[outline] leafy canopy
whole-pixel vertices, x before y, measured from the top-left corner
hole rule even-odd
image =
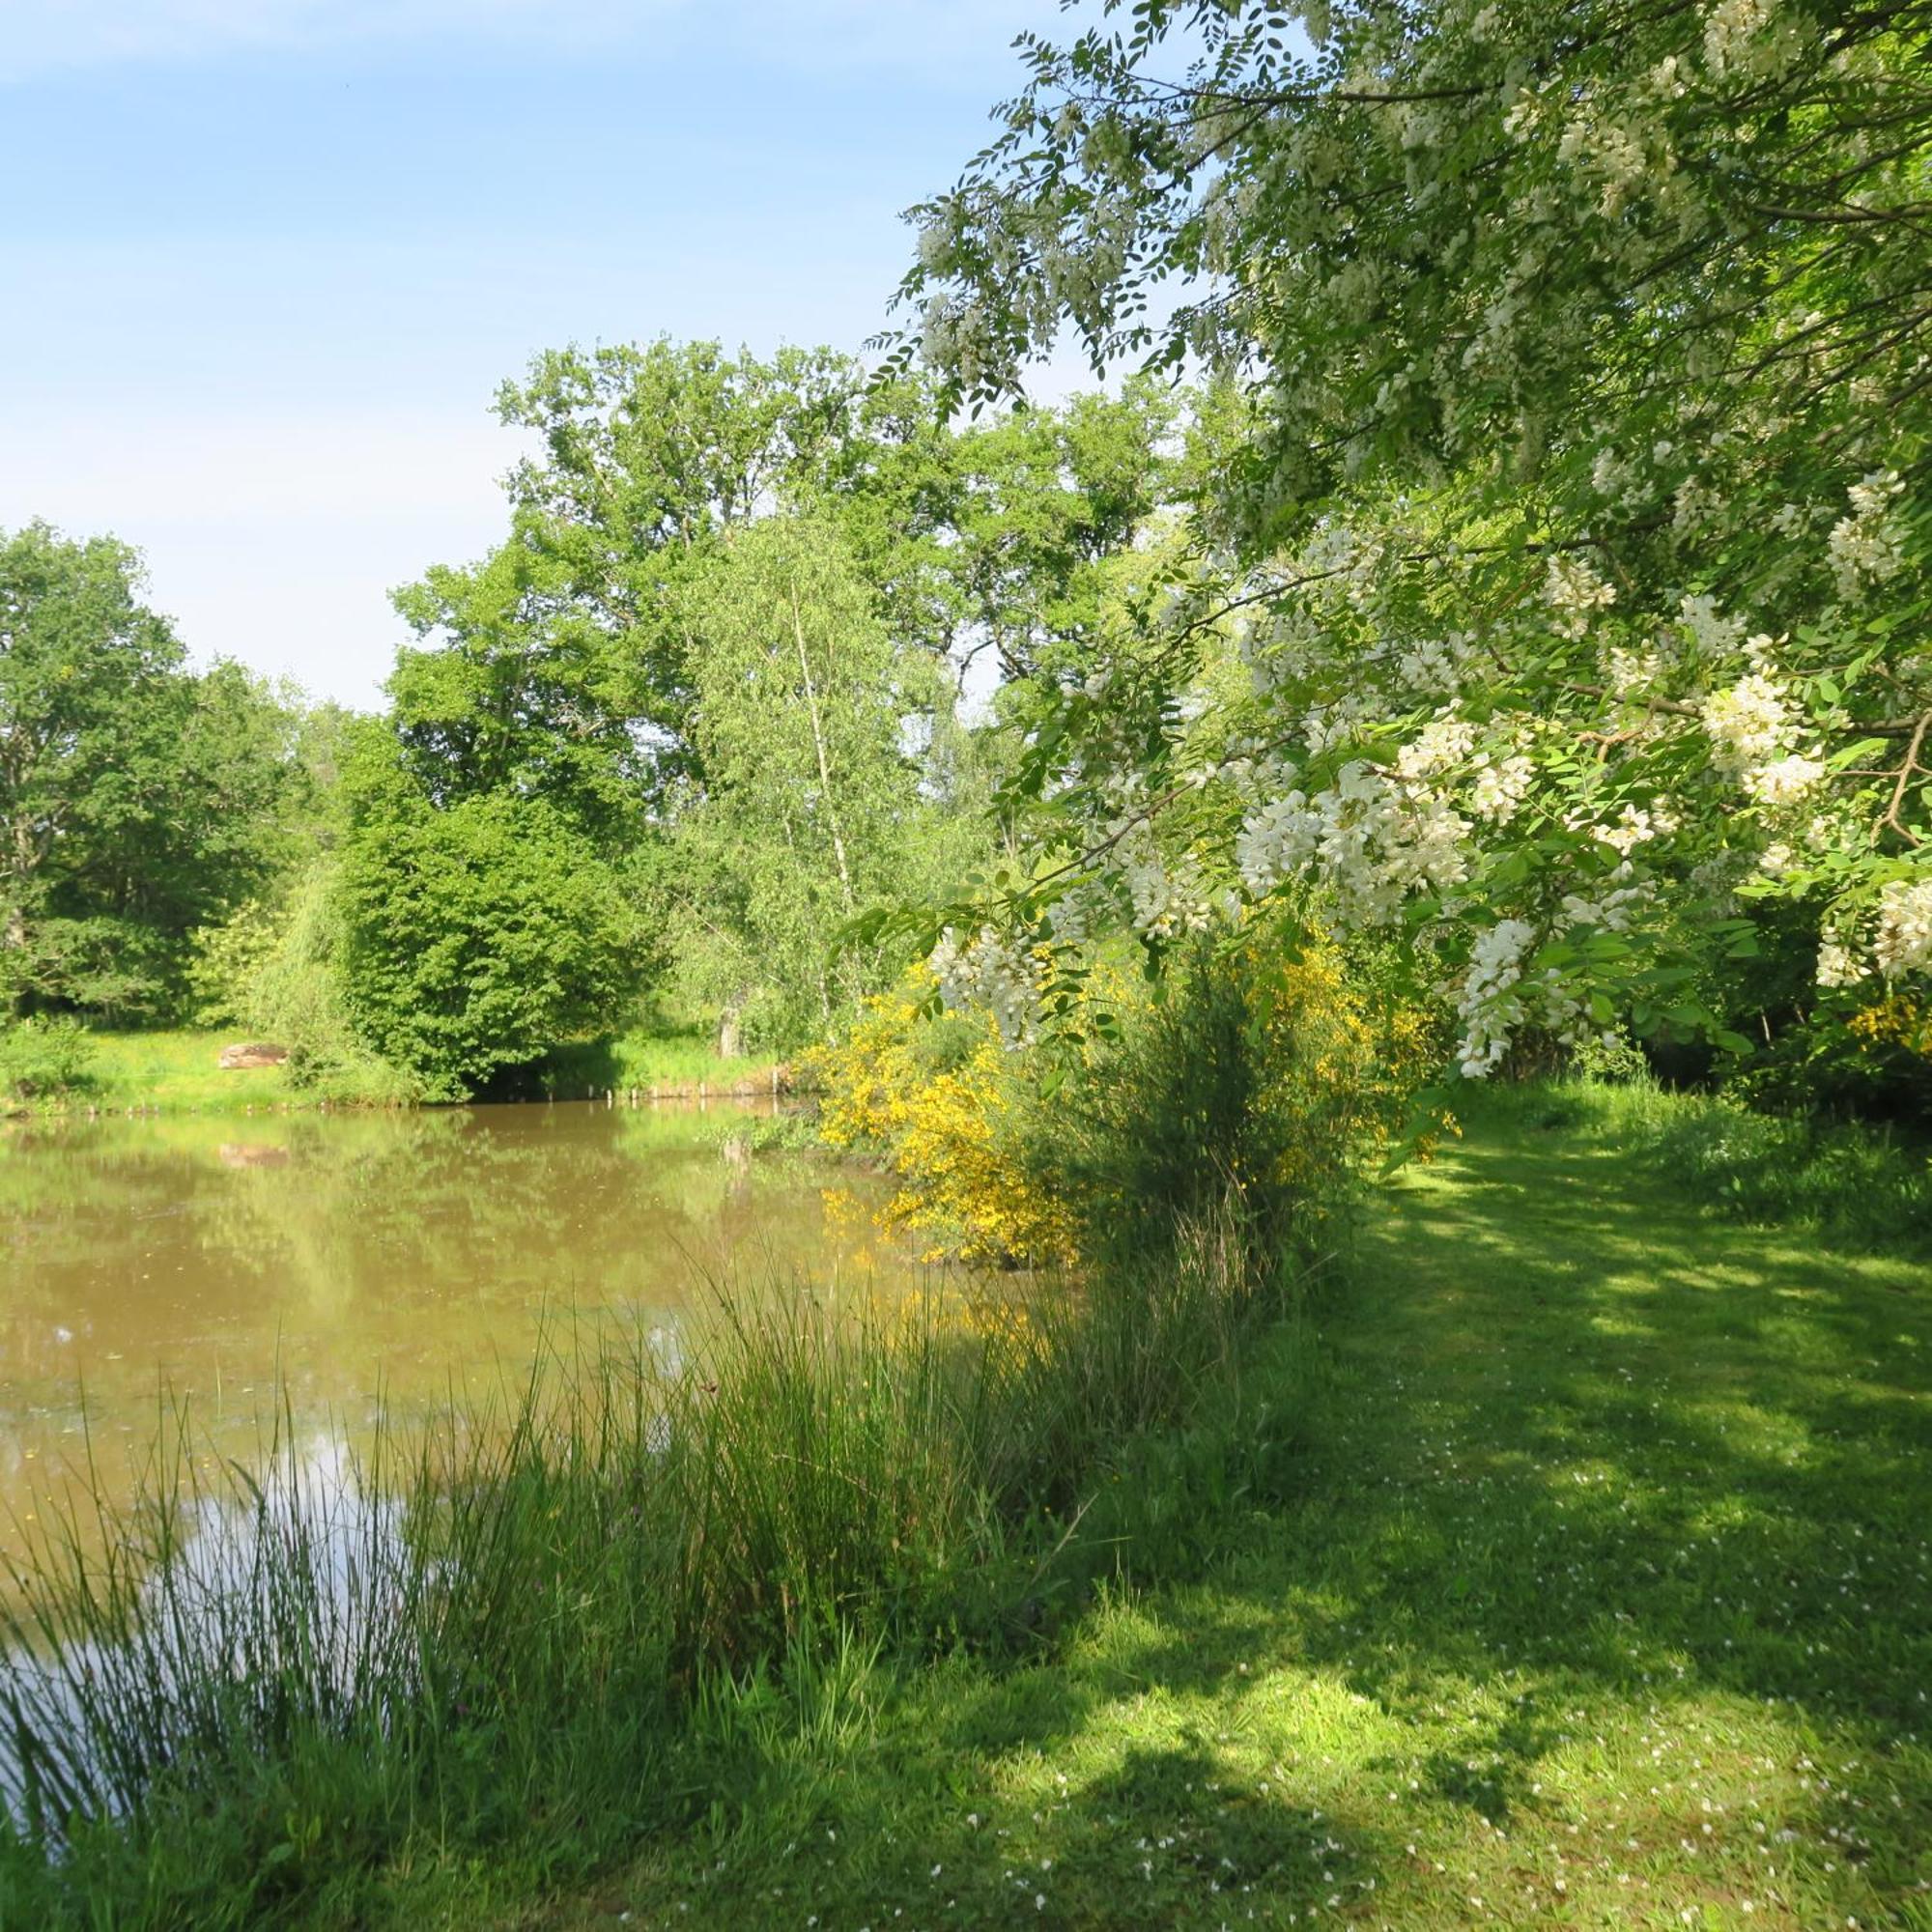
[[[1004,395],[1065,327],[1100,362],[1125,353],[1171,371],[1198,358],[1219,381],[1203,502],[1167,557],[1123,597],[1111,641],[1036,684],[1029,864],[954,919],[953,980],[1023,1010],[1052,987],[1066,935],[1131,925],[1151,948],[1269,899],[1304,906],[1311,921],[1397,934],[1417,978],[1456,1003],[1463,1074],[1492,1069],[1524,1025],[1574,1039],[1625,1014],[1642,1030],[1704,1028],[1740,1052],[1697,989],[1768,923],[1809,926],[1813,1002],[1844,1014],[1932,968],[1932,875],[1926,864],[1932,633],[1932,18],[1921,6],[1522,0],[1277,6],[1109,2],[1071,43],[1027,40],[1028,84],[953,190],[923,208],[908,337],[962,395]]]
[[[72,542],[39,522],[0,539],[0,1013],[27,1005],[158,1018],[184,1000],[191,932],[225,914],[270,877],[284,857],[283,810],[296,784],[290,713],[241,668],[225,663],[195,676],[167,621],[143,604],[138,554],[110,537]]]

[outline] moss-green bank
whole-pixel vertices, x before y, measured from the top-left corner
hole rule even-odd
[[[702,1819],[547,1913],[514,1914],[508,1875],[422,1871],[415,1897],[457,1922],[466,1885],[477,1910],[543,1927],[1289,1926],[1906,1927],[1932,1923],[1932,1271],[1829,1253],[1809,1236],[1727,1226],[1668,1176],[1574,1124],[1535,1125],[1533,1114],[1495,1119],[1388,1192],[1326,1326],[1324,1393],[1289,1499],[1231,1498],[1222,1548],[1198,1579],[1110,1596],[1041,1657],[1005,1670],[963,1660],[914,1674],[873,1668],[770,1690],[750,1718],[723,1719],[684,1761]]]
[[[1195,1351],[1199,1402],[1121,1456],[1057,1457],[1070,1493],[1119,1478],[1132,1507],[1100,1503],[1127,1575],[1031,1611],[1005,1575],[988,1602],[1001,1641],[861,1641],[805,1625],[763,1664],[691,1679],[674,1727],[618,1694],[525,1713],[522,1731],[474,1729],[475,1763],[445,1740],[426,1775],[384,1782],[367,1739],[269,1762],[70,1863],[74,1922],[696,1927],[1293,1926],[1932,1926],[1932,1271],[1714,1217],[1676,1178],[1563,1116],[1497,1110],[1431,1168],[1408,1171],[1376,1200],[1347,1277],[1327,1293],[1318,1349],[1297,1323],[1249,1334],[1236,1359]],[[562,1656],[578,1638],[580,1600],[559,1592],[526,1634]],[[0,1922],[49,1922],[48,1894],[15,1863]],[[885,1494],[894,1442],[883,1434],[847,1476]],[[829,1523],[874,1519],[837,1504],[838,1480],[804,1492]],[[753,1519],[807,1530],[781,1485]],[[623,1651],[601,1665],[622,1690]]]
[[[375,1062],[300,1084],[284,1065],[224,1070],[218,1065],[221,1050],[246,1037],[233,1030],[90,1031],[84,1081],[71,1091],[34,1100],[12,1100],[0,1091],[0,1112],[115,1113],[148,1110],[222,1114],[326,1106],[377,1106],[406,1103],[407,1084]],[[531,1067],[504,1078],[505,1097],[578,1099],[619,1094],[682,1095],[771,1093],[780,1063],[774,1056],[719,1056],[710,1040],[693,1034],[636,1033],[560,1046]]]

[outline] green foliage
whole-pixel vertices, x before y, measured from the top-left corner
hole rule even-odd
[[[830,468],[844,473],[850,490],[871,490],[895,435],[922,433],[916,415],[875,435],[859,365],[826,351],[781,350],[769,362],[724,355],[716,344],[657,342],[539,355],[524,383],[505,384],[498,401],[503,421],[538,433],[545,454],[521,463],[510,477],[511,536],[476,569],[439,569],[397,598],[403,614],[440,648],[403,652],[391,689],[404,755],[429,793],[442,803],[466,791],[504,787],[546,796],[606,837],[636,838],[638,806],[694,768],[689,724],[696,694],[686,591],[722,539]],[[879,545],[904,521],[897,502],[871,523]]]
[[[296,1089],[346,1102],[387,1104],[418,1097],[415,1076],[384,1060],[367,1045],[351,1018],[347,938],[339,859],[326,857],[283,877],[275,898],[249,900],[221,925],[199,933],[188,979],[199,1003],[198,1019],[205,1026],[228,1025],[289,1049],[288,1075]]]
[[[343,996],[357,1037],[381,1057],[409,1072],[431,1097],[462,1098],[501,1068],[532,1061],[557,1040],[607,1030],[622,1012],[635,987],[643,936],[625,881],[572,820],[546,800],[483,791],[441,805],[423,793],[395,760],[386,733],[373,733],[348,774],[350,820],[338,886]]]
[[[270,876],[285,850],[282,812],[293,783],[289,715],[253,677],[226,663],[194,676],[165,621],[141,604],[138,555],[110,538],[71,543],[39,523],[0,540],[0,1003],[154,1017],[179,1009],[191,931],[224,914]]]
[[[861,908],[932,875],[956,846],[959,824],[928,791],[921,750],[949,727],[952,695],[932,657],[895,640],[882,621],[877,598],[833,521],[795,513],[768,519],[730,535],[691,591],[686,609],[695,698],[689,734],[704,779],[673,795],[669,838],[658,866],[659,889],[669,909],[674,985],[689,1004],[724,1014],[724,1032],[781,1051],[817,1037],[900,962],[875,948],[835,951],[834,938]]]
[[[952,189],[919,209],[920,257],[901,291],[915,317],[895,367],[921,352],[961,397],[1004,397],[1065,331],[1100,365],[1125,355],[1165,371],[1206,362],[1215,384],[1185,473],[1190,514],[1148,528],[1125,624],[1082,636],[1008,701],[1031,734],[1009,802],[1018,862],[953,922],[1005,932],[1017,957],[1107,930],[1138,933],[1156,963],[1168,938],[1265,901],[1394,941],[1416,990],[1447,989],[1459,1009],[1458,1074],[1486,1078],[1524,1032],[1566,1041],[1620,1022],[1659,1047],[1727,1059],[1792,1033],[1788,1068],[1847,1076],[1868,983],[1922,985],[1932,967],[1932,658],[1928,255],[1894,243],[1932,216],[1932,42],[1921,11],[1524,5],[1352,0],[1304,14],[1305,34],[1266,0],[1198,6],[1097,4],[1065,42],[1023,36],[1026,82]]]
[[[90,1086],[96,1056],[87,1032],[76,1020],[35,1015],[10,1023],[0,1022],[0,1099],[42,1102],[58,1099]]]

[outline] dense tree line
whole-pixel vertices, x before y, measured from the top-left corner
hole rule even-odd
[[[473,1092],[557,1043],[623,1027],[648,1003],[713,1028],[722,1046],[785,1051],[824,1033],[904,965],[904,942],[852,939],[858,916],[889,899],[944,895],[991,849],[1006,734],[963,716],[961,688],[989,658],[1010,679],[1098,622],[1108,562],[1134,543],[1172,487],[1177,406],[1161,384],[954,424],[923,378],[873,381],[858,361],[821,349],[758,357],[661,341],[544,355],[498,398],[504,423],[530,433],[533,452],[510,474],[507,535],[477,564],[433,568],[394,600],[415,639],[399,652],[382,716],[355,719],[280,700],[230,666],[192,675],[167,624],[139,602],[138,559],[107,539],[72,544],[36,526],[6,549],[7,988],[15,1010],[71,1011],[117,1021],[209,1020],[284,1036],[313,1077],[445,1097]]]
[[[0,542],[0,1012],[77,1009],[127,1021],[175,1017],[185,1007],[193,936],[263,887],[285,864],[309,787],[295,714],[259,681],[230,663],[195,674],[168,622],[143,603],[139,558],[111,538],[72,541],[37,523]]]

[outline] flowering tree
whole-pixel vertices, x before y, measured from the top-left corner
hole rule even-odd
[[[1033,696],[1031,857],[952,918],[938,964],[955,993],[985,992],[1015,1031],[1060,1001],[1073,944],[1101,923],[1132,926],[1151,948],[1263,900],[1288,900],[1335,927],[1382,929],[1459,1010],[1461,1073],[1490,1072],[1525,1024],[1572,1038],[1620,1018],[1724,1033],[1695,994],[1701,961],[1750,949],[1758,923],[1801,912],[1815,935],[1818,998],[1848,1003],[1932,967],[1932,7],[1842,0],[1435,0],[1430,5],[1105,0],[1097,23],[1069,44],[1024,41],[1031,80],[954,189],[923,208],[901,357],[921,352],[971,398],[1014,389],[1026,362],[1069,327],[1094,358],[1212,371],[1210,488],[1191,517],[1148,534],[1094,662]]]

